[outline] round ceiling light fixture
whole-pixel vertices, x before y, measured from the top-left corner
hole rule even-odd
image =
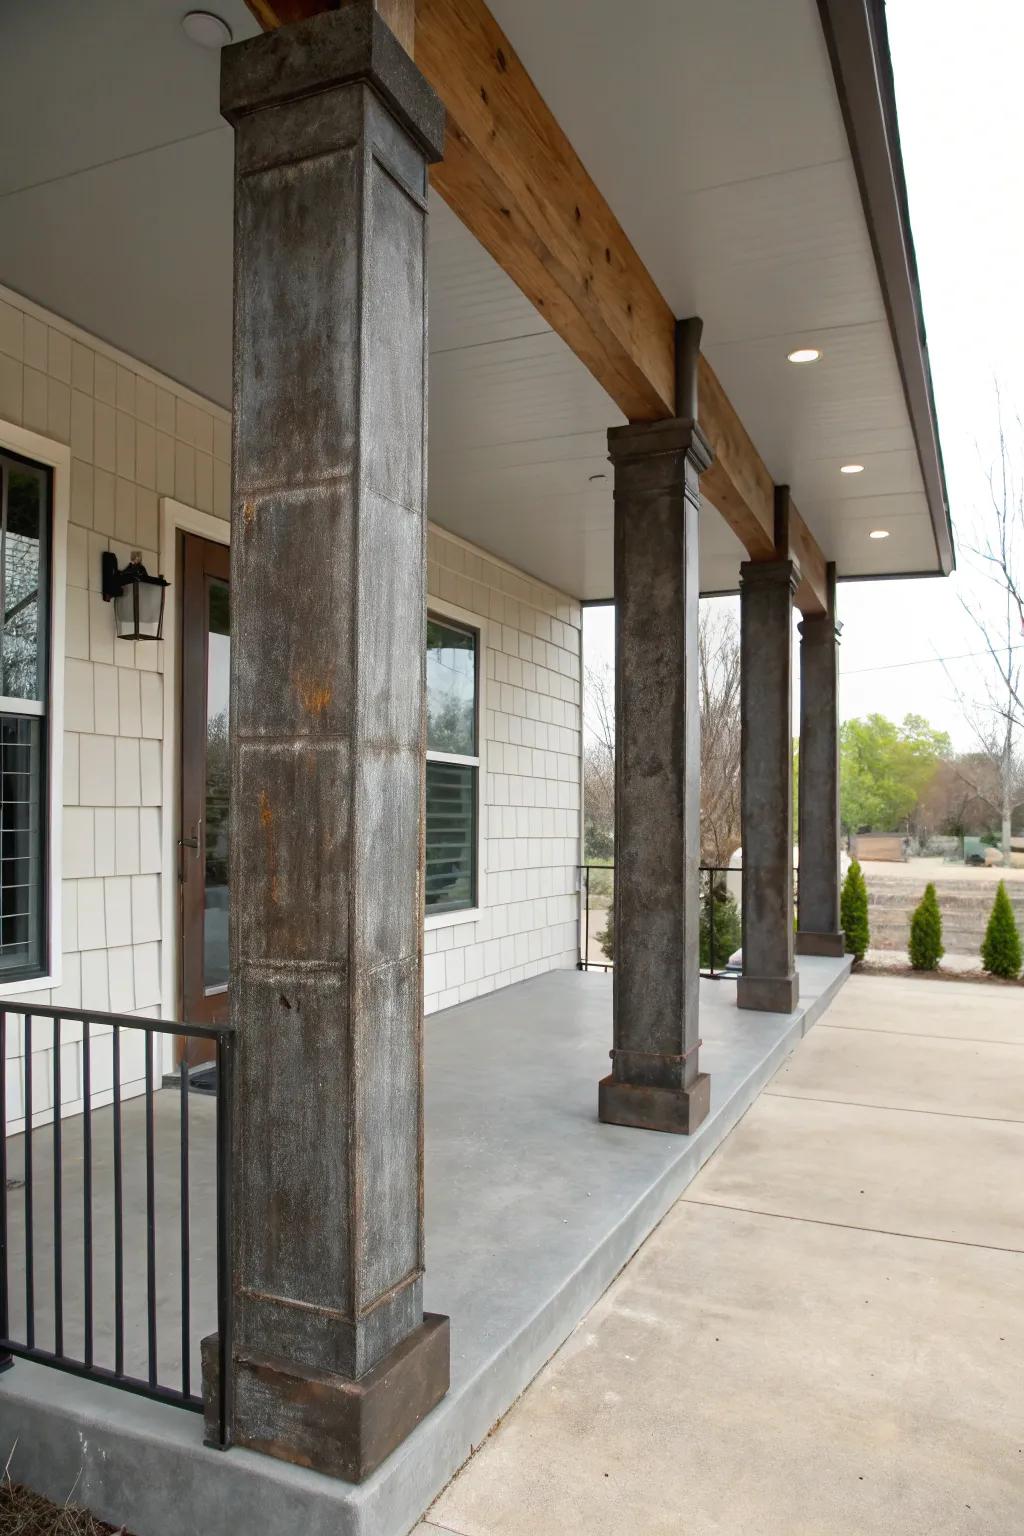
[[[854,475],[864,472],[864,465],[857,463],[850,463],[841,466],[840,473],[847,475]]]
[[[787,360],[795,364],[803,364],[815,362],[821,358],[821,350],[811,347],[796,349],[787,354]]]
[[[181,22],[182,29],[189,40],[201,47],[213,50],[219,49],[232,42],[232,32],[227,23],[220,17],[210,12],[195,9],[185,14]]]
[[[869,538],[873,540],[882,540],[887,539],[890,535],[889,530],[881,529],[877,529],[870,531]]]

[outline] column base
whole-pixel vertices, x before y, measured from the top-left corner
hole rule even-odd
[[[805,930],[798,930],[795,939],[796,954],[812,956],[842,957],[845,953],[845,937],[843,932],[817,933]]]
[[[798,1006],[799,992],[799,976],[795,973],[785,977],[766,977],[740,976],[737,985],[737,1006],[749,1010],[776,1012],[786,1014],[794,1012]]]
[[[280,1358],[251,1353],[235,1355],[232,1443],[357,1484],[365,1480],[449,1391],[449,1318],[425,1313],[423,1323],[394,1348],[384,1360],[357,1381]],[[204,1414],[208,1439],[217,1435],[219,1402],[217,1337],[202,1340]]]
[[[710,1077],[699,1073],[687,1090],[617,1082],[611,1075],[599,1082],[599,1119],[605,1123],[685,1135],[691,1134],[707,1116],[710,1104]]]

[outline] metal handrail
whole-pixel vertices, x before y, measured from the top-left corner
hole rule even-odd
[[[606,864],[585,863],[578,866],[582,879],[580,936],[577,969],[585,971],[598,970],[606,973],[614,968],[614,961],[598,961],[590,958],[591,870],[607,872],[614,878],[615,863]],[[741,874],[741,866],[713,866],[702,864],[698,867],[700,876],[708,876],[705,888],[703,879],[700,899],[706,906],[708,917],[709,949],[709,965],[700,969],[700,975],[710,980],[737,976],[737,970],[729,966],[719,967],[715,965],[715,875]]]
[[[180,1073],[179,1148],[179,1267],[181,1351],[180,1383],[173,1386],[159,1380],[159,1326],[157,1302],[154,1036],[198,1037],[216,1042],[216,1194],[217,1318],[219,1369],[219,1420],[214,1443],[225,1450],[229,1443],[228,1383],[232,1328],[230,1270],[230,1118],[235,1031],[230,1024],[213,1025],[144,1018],[98,1010],[79,1010],[0,999],[0,1264],[0,1369],[9,1368],[20,1357],[153,1399],[203,1412],[202,1395],[193,1388],[191,1369],[190,1139],[188,1070]],[[123,1029],[142,1031],[145,1037],[146,1378],[125,1371],[124,1226],[124,1143],[121,1044]],[[99,1025],[112,1029],[112,1181],[114,1208],[114,1366],[95,1360],[94,1265],[93,1029]],[[81,1359],[66,1353],[64,1331],[64,1117],[61,1112],[61,1031],[64,1024],[82,1025],[82,1119],[83,1347]],[[33,1141],[43,1131],[34,1127],[32,1036],[34,1018],[53,1021],[52,1219],[53,1297],[53,1349],[44,1348],[36,1340],[36,1231],[33,1178]],[[9,1014],[24,1019],[24,1131],[25,1337],[11,1337],[8,1212],[13,1192],[8,1182],[7,1127],[7,1027]]]

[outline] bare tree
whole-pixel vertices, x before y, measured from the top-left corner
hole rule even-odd
[[[997,389],[998,463],[988,473],[989,501],[981,520],[978,541],[966,547],[976,569],[990,585],[991,601],[970,601],[961,594],[961,604],[981,637],[989,666],[980,669],[975,690],[970,695],[953,682],[954,691],[983,759],[995,770],[994,793],[983,786],[989,775],[961,771],[979,797],[990,803],[1001,821],[1001,848],[1004,864],[1010,864],[1012,814],[1024,801],[1024,768],[1020,745],[1024,719],[1024,674],[1020,660],[1024,630],[1024,489],[1007,437]],[[1021,422],[1017,420],[1017,437],[1021,437]]]
[[[584,733],[583,789],[587,856],[603,858],[611,854],[614,835],[614,784],[615,762],[614,677],[611,666],[606,664],[598,668],[587,667],[585,675],[586,706]]]
[[[708,865],[725,866],[741,840],[740,757],[741,745],[740,714],[740,644],[738,624],[733,614],[702,607],[699,620],[698,653],[701,729],[701,860]]]

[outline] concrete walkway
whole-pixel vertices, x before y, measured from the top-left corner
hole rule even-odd
[[[430,1511],[415,1536],[892,1536],[1009,1536],[1024,1529],[1024,1015],[1018,990],[865,976],[854,978],[622,1274]]]

